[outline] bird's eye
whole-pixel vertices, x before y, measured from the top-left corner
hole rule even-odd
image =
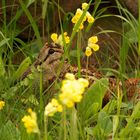
[[[52,54],[56,51],[54,49],[50,49],[48,53],[51,54]]]

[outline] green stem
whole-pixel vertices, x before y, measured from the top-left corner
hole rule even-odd
[[[67,140],[67,133],[66,120],[66,107],[64,107],[63,114],[63,124],[64,136],[64,140]]]
[[[47,130],[48,120],[48,116],[47,118],[44,114],[44,140],[47,140],[48,131]]]
[[[40,120],[41,126],[43,126],[42,121],[43,117],[42,119],[43,115],[43,95],[42,97],[43,89],[43,74],[41,70],[40,75],[40,104],[39,108],[40,112]]]
[[[77,136],[77,116],[75,107],[72,108],[71,119],[71,127],[70,140],[77,140],[78,139]]]
[[[80,59],[81,45],[81,32],[79,30],[78,34],[77,45],[77,57],[78,71],[78,78],[81,77],[81,64]]]

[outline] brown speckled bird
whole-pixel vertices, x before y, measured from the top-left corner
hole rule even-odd
[[[42,68],[43,76],[43,84],[44,86],[45,84],[44,89],[48,83],[51,84],[55,79],[59,77],[62,80],[64,77],[65,73],[70,72],[75,74],[75,76],[78,72],[78,68],[70,65],[65,61],[63,55],[64,51],[62,46],[53,43],[51,44],[46,43],[42,49],[41,49],[39,54],[37,58],[33,64],[26,70],[21,79],[23,79],[33,72],[31,70],[33,66],[36,70],[36,73],[38,73],[37,67],[39,66]],[[118,79],[109,77],[108,79],[109,81],[109,89],[106,93],[104,97],[104,101],[102,102],[107,103],[112,97],[113,99],[113,92],[117,97],[117,93],[118,89],[122,94],[123,89],[126,93],[126,96],[128,100],[139,99],[140,97],[140,78],[130,78],[124,81],[124,84],[119,80]],[[103,77],[105,77],[100,72],[95,69],[94,70],[88,69],[90,70],[85,69],[81,69],[81,73],[82,77],[86,77],[88,76],[90,83],[90,84],[94,82],[95,82],[95,78],[99,79]],[[94,78],[89,78],[91,77],[96,77]]]

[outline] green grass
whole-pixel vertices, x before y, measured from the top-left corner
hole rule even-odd
[[[5,106],[0,112],[0,140],[51,140],[55,139],[62,140],[89,140],[93,139],[98,140],[105,140],[110,138],[114,140],[134,139],[140,139],[140,112],[139,114],[140,106],[140,102],[131,102],[127,100],[124,84],[122,90],[119,88],[111,92],[113,98],[103,107],[103,99],[107,90],[110,91],[107,76],[108,74],[115,75],[117,80],[121,80],[123,85],[124,80],[130,77],[140,78],[139,65],[140,39],[140,13],[138,20],[125,8],[116,0],[117,5],[115,8],[119,10],[119,15],[115,14],[111,14],[106,11],[108,7],[100,8],[98,7],[102,4],[102,0],[94,4],[94,8],[91,12],[95,19],[95,23],[86,25],[85,29],[78,32],[77,31],[89,7],[86,8],[78,22],[74,25],[72,30],[70,32],[68,27],[71,26],[71,19],[74,14],[73,11],[66,13],[64,12],[63,8],[54,1],[44,1],[41,6],[42,10],[41,16],[42,20],[42,30],[38,26],[38,19],[34,19],[33,15],[30,12],[29,7],[34,5],[35,15],[37,10],[37,1],[25,1],[19,0],[19,7],[16,12],[14,17],[10,17],[7,21],[7,12],[6,1],[2,0],[2,5],[1,9],[3,14],[1,19],[0,34],[0,100],[5,101]],[[57,99],[60,92],[61,84],[62,80],[57,79],[43,91],[42,73],[39,74],[39,82],[35,82],[36,73],[33,73],[30,77],[20,81],[19,78],[23,73],[35,59],[40,49],[43,45],[43,39],[47,34],[47,40],[51,43],[50,34],[54,32],[59,33],[63,33],[67,31],[70,38],[70,43],[67,45],[63,37],[65,54],[63,55],[62,64],[67,57],[69,64],[75,64],[78,68],[78,77],[82,77],[81,70],[82,66],[81,61],[84,56],[84,52],[87,42],[84,38],[91,30],[95,26],[97,21],[108,17],[115,17],[120,19],[122,25],[121,32],[115,30],[109,29],[102,30],[97,33],[91,35],[107,35],[110,33],[114,33],[122,37],[119,43],[119,55],[114,51],[113,46],[109,47],[113,50],[110,52],[117,56],[119,68],[117,70],[107,66],[109,66],[117,60],[113,59],[109,60],[109,54],[108,50],[101,53],[105,61],[100,63],[100,56],[94,54],[96,59],[99,63],[99,70],[104,73],[104,77],[100,79],[96,79],[96,77],[90,77],[96,81],[96,82],[86,89],[81,102],[76,104],[73,108],[66,108],[65,106],[63,113],[57,113],[52,117],[44,117],[44,113],[45,107],[50,100],[52,93]],[[37,113],[37,122],[39,127],[40,133],[36,133],[28,134],[21,120],[27,113],[27,108],[31,108]],[[19,35],[24,32],[29,26],[32,30],[33,34],[29,35],[27,40],[22,40]],[[29,24],[22,28],[19,26],[18,22],[23,14],[26,15]],[[50,11],[53,13],[58,12],[59,18],[57,21],[57,27],[52,25],[53,19],[51,15],[49,15]],[[23,56],[23,61],[14,63],[13,59],[19,54],[18,58]],[[14,9],[15,1],[9,8]],[[74,41],[75,43],[76,48],[72,48]],[[133,57],[132,59],[129,55],[130,51]],[[65,15],[61,17],[61,11]]]

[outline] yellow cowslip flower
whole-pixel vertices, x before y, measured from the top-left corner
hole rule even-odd
[[[52,38],[53,42],[57,42],[58,36],[56,33],[52,33],[51,36],[51,40]]]
[[[87,83],[89,82],[85,79],[81,79],[81,78],[77,80],[76,80],[74,75],[69,73],[67,75],[66,73],[66,78],[68,78],[62,81],[61,94],[59,96],[60,101],[65,105],[68,107],[73,107],[75,102],[80,102],[82,98],[82,94],[84,93],[85,89],[88,85]]]
[[[97,36],[93,36],[88,39],[88,43],[94,43],[94,44],[98,42],[98,37]]]
[[[87,17],[87,21],[90,23],[92,23],[96,20],[91,16],[89,17]]]
[[[98,44],[96,44],[98,42],[98,37],[97,36],[93,36],[88,39],[88,44],[86,48],[85,55],[89,57],[92,54],[92,50],[94,51],[98,51],[99,50],[99,45]],[[91,50],[91,49],[93,49]]]
[[[54,114],[54,113],[58,112],[62,112],[63,109],[61,104],[59,104],[57,100],[53,98],[49,104],[48,102],[48,104],[45,108],[44,115],[47,116],[53,116]]]
[[[75,75],[71,73],[66,73],[65,76],[66,79],[71,80],[75,80]]]
[[[89,47],[93,49],[93,51],[98,51],[99,49],[99,45],[97,44],[89,44]]]
[[[84,86],[82,87],[86,87],[85,88],[89,86],[89,81],[83,78],[79,78],[78,81],[79,82]]]
[[[83,11],[79,8],[78,8],[75,15],[72,19],[72,21],[71,19],[72,23],[76,24],[80,18],[83,13]],[[85,16],[82,21],[79,27],[79,28],[81,31],[84,27],[83,23],[86,21],[86,16]]]
[[[80,17],[83,13],[83,12],[79,7],[76,11],[76,15],[75,13],[76,17],[80,18]]]
[[[59,97],[62,103],[69,107],[72,107],[73,106],[75,102],[80,102],[82,98],[82,95],[84,91],[84,88],[82,84],[81,84],[76,80],[71,80],[73,81],[69,80],[67,80],[63,82],[61,90],[62,92]]]
[[[71,18],[72,23],[76,24],[80,18],[83,13],[83,11],[87,8],[88,4],[87,3],[83,3],[82,6],[82,10],[79,8],[77,9],[75,14],[72,19]],[[79,28],[81,31],[84,27],[84,22],[87,20],[89,23],[93,23],[94,21],[94,19],[91,14],[87,11],[86,10],[86,14],[83,19],[79,27]]]
[[[64,34],[64,38],[67,45],[70,41],[70,40],[69,36],[65,35]]]
[[[84,27],[83,23],[81,23],[79,27],[79,28],[81,31]]]
[[[4,101],[0,101],[0,110],[2,110],[5,105],[5,102]]]
[[[72,23],[76,24],[74,23],[78,23],[76,22],[80,19],[76,16],[75,16],[71,19]]]
[[[82,3],[82,10],[86,9],[86,8],[88,5],[88,3]]]
[[[86,16],[87,20],[89,23],[93,23],[95,20],[89,12],[87,10]]]
[[[63,38],[61,33],[59,36],[55,33],[54,32],[51,36],[51,38],[53,41],[53,42],[62,46],[64,46],[64,43]],[[67,32],[64,32],[64,39],[66,44],[68,44],[70,41],[70,39],[68,35],[67,36]]]
[[[64,46],[64,43],[62,35],[63,34],[59,35],[57,42],[57,44],[62,45],[60,46]],[[66,44],[68,44],[70,42],[70,38],[68,36],[64,35],[64,39]]]
[[[28,109],[28,113],[31,115],[26,115],[22,118],[22,122],[23,122],[25,127],[27,131],[27,133],[39,133],[38,125],[37,122],[37,118],[36,113],[31,110],[33,109]]]
[[[73,107],[75,102],[80,102],[82,98],[82,95],[80,94],[71,94],[73,95],[68,94],[64,93],[66,94],[62,93],[64,94],[60,94],[59,97],[63,104],[70,108]]]
[[[64,32],[64,38],[67,45],[70,41],[70,39],[68,35],[67,36],[67,32]]]
[[[79,7],[76,12],[71,21],[73,22],[71,23],[75,23],[73,24],[77,23],[83,12]],[[84,19],[85,21],[85,18]]]
[[[89,57],[90,55],[91,57],[92,51],[90,47],[86,47],[85,55]]]

